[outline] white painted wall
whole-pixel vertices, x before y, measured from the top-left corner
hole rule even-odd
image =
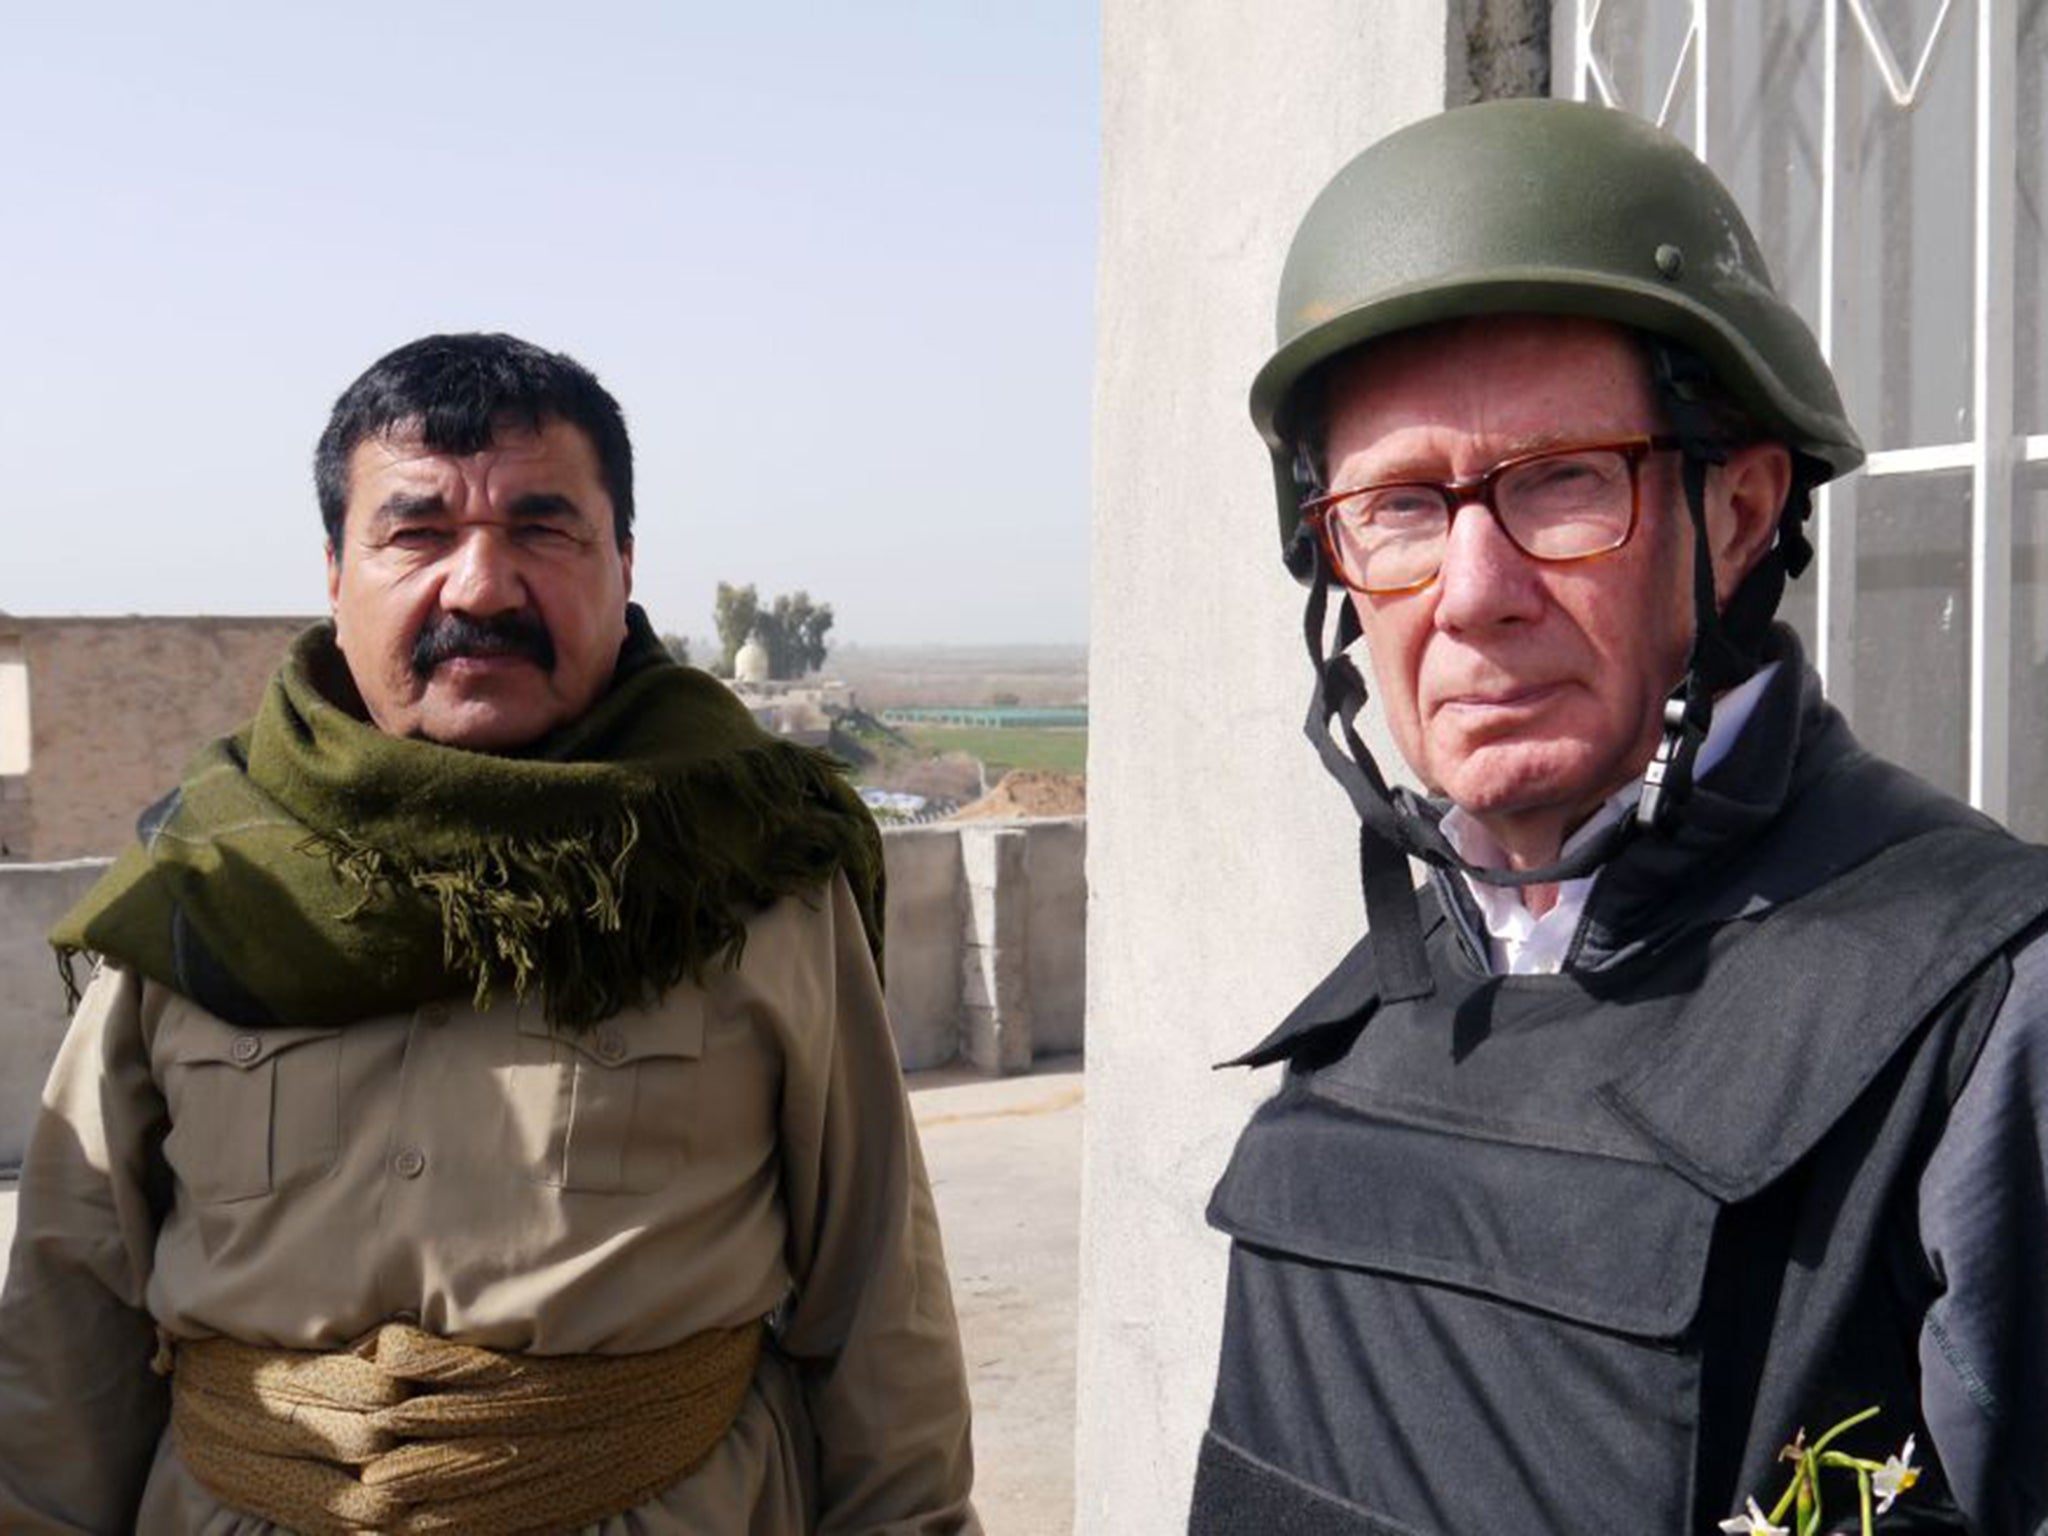
[[[1272,346],[1272,305],[1287,245],[1305,207],[1338,166],[1374,139],[1446,101],[1445,0],[1370,5],[1338,0],[1104,0],[1102,232],[1098,265],[1088,850],[1088,1025],[1077,1441],[1076,1536],[1127,1536],[1181,1529],[1212,1386],[1226,1249],[1202,1222],[1207,1195],[1247,1114],[1273,1078],[1209,1070],[1262,1035],[1353,941],[1362,924],[1350,812],[1298,734],[1309,678],[1299,636],[1300,591],[1280,568],[1268,460],[1245,415],[1246,387]]]

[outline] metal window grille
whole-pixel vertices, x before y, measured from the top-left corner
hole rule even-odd
[[[2048,0],[1572,0],[1553,12],[1557,90],[1649,116],[1693,145],[1743,200],[1781,287],[1813,324],[1871,454],[1863,473],[1822,493],[1815,574],[1786,612],[1804,632],[1830,690],[1867,741],[2034,837],[2048,837],[2048,257],[2043,257],[2048,151]]]

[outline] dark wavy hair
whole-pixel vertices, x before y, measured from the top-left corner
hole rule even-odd
[[[601,479],[613,507],[615,538],[622,549],[630,540],[634,515],[632,448],[620,406],[589,370],[575,360],[504,333],[463,333],[427,336],[392,351],[371,365],[338,399],[316,448],[313,466],[320,511],[331,546],[340,553],[349,491],[349,461],[360,442],[398,428],[416,431],[431,452],[464,455],[488,448],[508,426],[538,432],[552,418],[580,428],[594,445]]]

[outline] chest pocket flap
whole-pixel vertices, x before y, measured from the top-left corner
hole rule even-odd
[[[335,1027],[287,1027],[237,1028],[180,998],[167,1007],[156,1030],[155,1056],[170,1118],[164,1154],[186,1191],[202,1205],[256,1198],[323,1174],[333,1167],[339,1143],[340,1029]]]
[[[1510,1142],[1330,1102],[1293,1079],[1259,1111],[1246,1130],[1208,1208],[1211,1223],[1236,1240],[1315,1263],[1364,1270],[1476,1293],[1594,1327],[1667,1341],[1683,1334],[1698,1309],[1718,1203],[1647,1154],[1640,1160]]]
[[[180,1019],[165,1053],[168,1062],[175,1065],[219,1064],[250,1073],[263,1068],[281,1055],[311,1042],[331,1040],[339,1036],[339,1027],[293,1027],[267,1026],[256,1029],[240,1029],[194,1010],[188,1018]]]
[[[624,1068],[645,1060],[662,1058],[697,1059],[703,1054],[705,1026],[702,994],[696,988],[677,988],[653,1009],[628,1011],[578,1031],[551,1025],[535,1010],[520,1009],[517,1026],[520,1036],[549,1040],[601,1068]]]

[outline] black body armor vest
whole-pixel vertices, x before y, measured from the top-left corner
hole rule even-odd
[[[1222,1362],[1191,1515],[1197,1536],[1472,1536],[1502,1532],[1711,1532],[1752,1493],[1768,1508],[1788,1478],[1778,1448],[1874,1404],[1883,1412],[1843,1447],[1880,1458],[1917,1429],[1928,1472],[1886,1529],[1960,1529],[1917,1413],[1920,1321],[1940,1287],[1919,1243],[1915,1186],[2007,987],[2005,950],[2048,912],[2048,857],[1859,750],[1795,664],[1775,684],[1678,844],[1637,843],[1603,875],[1565,974],[1489,976],[1442,887],[1427,944],[1438,990],[1426,1000],[1379,1006],[1368,938],[1243,1064],[1287,1061],[1286,1079],[1245,1130],[1209,1212],[1233,1243]]]

